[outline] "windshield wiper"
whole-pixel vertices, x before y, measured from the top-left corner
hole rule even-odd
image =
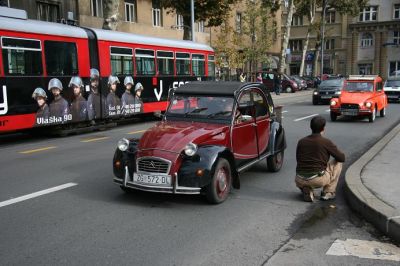
[[[184,115],[185,117],[189,115],[190,114],[194,114],[199,113],[208,109],[209,108],[203,107],[205,108],[198,108],[191,111],[185,113]]]
[[[230,114],[232,111],[218,111],[220,112],[213,113],[208,115],[207,118],[210,118],[220,115]]]

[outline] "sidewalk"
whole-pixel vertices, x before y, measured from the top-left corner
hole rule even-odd
[[[360,158],[349,167],[345,175],[345,190],[348,201],[353,209],[358,212],[368,221],[374,225],[385,234],[400,244],[400,169],[399,165],[400,161],[400,156],[398,151],[400,150],[400,125],[398,125],[385,136]]]

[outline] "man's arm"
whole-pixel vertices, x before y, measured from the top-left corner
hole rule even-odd
[[[337,147],[333,142],[328,139],[328,143],[327,148],[329,153],[336,161],[340,162],[344,162],[345,160],[345,154],[337,148]]]

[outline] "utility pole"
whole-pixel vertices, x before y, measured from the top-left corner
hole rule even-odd
[[[324,69],[324,55],[325,37],[325,21],[327,4],[327,0],[323,0],[322,11],[321,36],[321,71],[320,69],[321,75],[321,80],[323,75]]]
[[[195,32],[194,27],[194,0],[191,0],[191,37],[193,38],[191,38],[194,43],[195,39],[194,32]]]

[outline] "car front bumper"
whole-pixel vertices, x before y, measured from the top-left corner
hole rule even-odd
[[[175,172],[172,179],[172,186],[162,186],[133,182],[129,174],[128,168],[126,165],[125,170],[125,174],[123,179],[118,178],[114,176],[114,182],[119,185],[125,187],[144,191],[153,192],[163,193],[176,194],[200,194],[201,188],[193,187],[184,187],[178,185],[178,176]]]
[[[337,114],[338,115],[355,116],[359,116],[370,115],[372,112],[372,110],[368,109],[346,109],[334,107],[332,107],[331,106],[330,111]]]

